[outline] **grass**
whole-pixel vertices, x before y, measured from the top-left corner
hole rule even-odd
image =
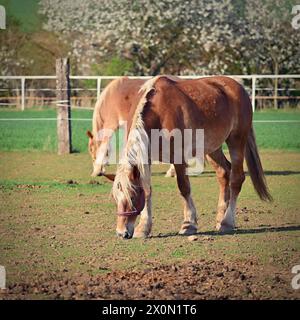
[[[57,148],[57,144],[56,121],[4,121],[0,120],[0,130],[1,134],[0,141],[0,150],[7,151],[19,151],[17,150],[55,152]],[[300,123],[275,123],[255,122],[254,125],[259,148],[277,150],[285,150],[300,151]],[[86,110],[73,110],[72,113],[72,138],[74,151],[83,152],[87,152],[87,139],[85,133],[87,129],[91,129],[91,121],[75,121],[81,118],[88,119],[92,119],[92,111]],[[19,118],[56,118],[56,111],[52,109],[34,109],[22,111],[3,109],[0,112],[0,119]],[[299,110],[293,110],[291,111],[259,111],[254,114],[254,120],[300,120],[300,114]]]
[[[299,199],[300,174],[299,123],[255,123],[255,129],[269,186],[274,199],[273,203],[260,202],[248,177],[245,182],[238,203],[237,230],[234,234],[221,236],[214,232],[218,188],[214,172],[208,167],[206,173],[198,177],[192,177],[191,182],[194,200],[198,211],[200,232],[198,241],[190,242],[184,237],[177,236],[182,220],[182,202],[174,179],[166,179],[163,175],[168,166],[164,165],[153,166],[153,208],[154,218],[153,237],[145,240],[137,239],[122,241],[115,237],[115,204],[110,197],[111,183],[101,178],[90,182],[91,160],[86,152],[87,142],[85,131],[91,127],[91,121],[73,121],[73,146],[79,152],[66,156],[56,156],[56,121],[0,121],[0,265],[6,266],[9,284],[34,277],[42,273],[72,274],[81,273],[93,275],[118,269],[140,270],[145,269],[148,264],[169,264],[203,258],[228,261],[254,261],[258,266],[258,273],[271,267],[281,273],[285,272],[289,278],[291,267],[299,262],[300,238]],[[0,119],[17,118],[55,118],[55,109],[27,110],[23,112],[1,109]],[[255,120],[300,120],[300,111],[268,111],[255,113]],[[91,119],[92,111],[74,110],[71,116],[75,119],[84,118]],[[110,166],[108,171],[115,172],[115,166]]]
[[[39,7],[38,6],[39,0],[0,0],[0,5],[2,5],[6,8],[7,14],[17,20],[20,24],[21,31],[26,32],[31,32],[38,31],[41,25],[41,18],[38,12]]]
[[[264,122],[255,122],[254,125],[256,135],[259,148],[264,149],[275,149],[296,150],[300,151],[300,122],[290,123],[278,123],[272,122],[268,123]],[[300,121],[300,114],[299,110],[268,110],[266,111],[259,111],[254,114],[254,120],[263,121],[268,120],[272,121],[285,120],[289,121],[294,120]]]
[[[91,161],[87,153],[58,156],[54,153],[36,152],[2,152],[0,154],[1,179],[0,184],[0,265],[6,266],[9,284],[19,280],[23,277],[28,280],[36,275],[49,272],[74,274],[83,273],[92,275],[118,269],[138,270],[146,268],[147,264],[168,264],[203,258],[229,261],[253,261],[264,270],[271,266],[280,272],[289,273],[292,266],[299,261],[300,239],[300,224],[299,215],[300,153],[262,152],[262,160],[271,192],[274,198],[274,203],[262,203],[255,193],[249,178],[245,181],[238,204],[237,233],[222,236],[214,233],[218,188],[215,175],[208,166],[207,172],[199,177],[191,178],[192,190],[199,217],[199,225],[201,233],[198,241],[192,242],[176,234],[182,222],[182,202],[174,179],[166,179],[163,175],[168,166],[162,165],[153,165],[153,211],[154,217],[153,238],[123,241],[115,237],[115,205],[110,197],[111,183],[101,178],[97,178],[98,184],[90,184]],[[114,171],[116,167],[110,166],[109,171]],[[77,183],[67,183],[71,179]]]
[[[1,134],[0,143],[0,150],[25,150],[32,151],[37,150],[55,152],[57,148],[57,125],[56,121],[37,121],[0,121],[0,130]],[[87,143],[86,130],[91,128],[91,121],[76,121],[72,121],[72,134],[73,150],[79,152],[87,152]],[[56,118],[56,111],[52,109],[36,110],[17,111],[0,110],[0,119],[18,118],[22,119],[39,118]],[[72,115],[72,119],[92,119],[92,111],[86,110],[73,110]]]

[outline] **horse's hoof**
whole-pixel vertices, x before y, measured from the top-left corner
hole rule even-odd
[[[168,171],[165,175],[165,177],[170,178],[176,177],[176,174],[170,173]]]
[[[179,234],[180,235],[189,236],[197,233],[197,227],[192,225],[186,226],[188,225],[185,225],[180,229]]]
[[[145,232],[137,231],[137,232],[135,231],[133,235],[133,238],[147,238],[151,235],[149,233]]]
[[[225,224],[217,223],[216,228],[217,231],[221,233],[232,233],[234,230],[234,226]]]

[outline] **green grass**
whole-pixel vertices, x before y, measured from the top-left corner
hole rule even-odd
[[[182,222],[182,202],[174,179],[166,179],[163,175],[167,165],[154,165],[152,181],[153,189],[153,238],[145,240],[137,239],[122,241],[115,236],[116,218],[114,200],[110,197],[111,183],[102,178],[97,178],[98,184],[90,184],[91,159],[87,153],[59,156],[53,153],[37,152],[1,152],[0,154],[0,202],[0,265],[6,266],[8,282],[21,281],[22,277],[28,280],[42,272],[54,272],[62,275],[66,266],[70,275],[81,272],[93,275],[101,272],[119,269],[144,269],[147,263],[168,264],[199,259],[221,259],[225,261],[252,261],[258,264],[257,271],[266,270],[271,266],[279,272],[289,273],[292,266],[299,262],[300,239],[299,234],[300,226],[299,213],[300,153],[261,152],[262,160],[271,192],[274,198],[274,203],[264,203],[259,200],[248,177],[245,182],[238,203],[238,208],[245,208],[237,216],[238,233],[222,236],[214,233],[215,217],[218,195],[218,187],[215,175],[208,166],[207,172],[200,176],[191,178],[193,196],[199,217],[199,240],[191,243],[187,238],[176,235]],[[70,178],[78,183],[71,185],[67,183]],[[108,171],[115,172],[115,166],[110,166]]]
[[[257,141],[259,148],[264,149],[274,149],[281,150],[279,149],[292,150],[300,150],[300,122],[290,123],[278,123],[272,122],[268,123],[264,122],[255,122],[254,125]],[[283,120],[295,120],[300,121],[300,114],[299,110],[268,110],[264,111],[259,111],[255,112],[254,116],[254,120],[262,121],[269,120],[276,120],[274,121]]]
[[[41,25],[41,18],[38,12],[39,7],[38,6],[39,0],[0,0],[0,5],[2,5],[6,8],[7,14],[17,20],[20,24],[21,31],[26,32],[33,32],[38,30]]]
[[[55,152],[57,148],[57,125],[56,121],[45,121],[41,120],[31,121],[0,121],[0,130],[1,134],[0,143],[0,150],[25,150],[32,151],[34,150]],[[92,119],[92,111],[86,110],[73,110],[72,113],[72,134],[73,150],[77,152],[86,152],[88,140],[86,136],[86,130],[91,128],[91,121],[76,121],[76,119]],[[56,111],[52,109],[38,110],[13,111],[0,110],[0,119],[18,118],[22,119],[39,118],[56,118]]]
[[[0,150],[6,151],[15,150],[40,151],[55,152],[57,148],[57,142],[56,121],[4,121],[0,120]],[[259,123],[255,122],[254,124],[258,145],[262,149],[287,150],[300,151],[300,123],[267,123],[263,122]],[[80,118],[92,119],[92,111],[88,110],[73,110],[72,113],[72,132],[73,150],[79,152],[87,152],[87,139],[85,133],[87,129],[91,129],[92,121],[75,121]],[[3,109],[0,112],[0,119],[19,118],[56,118],[56,111],[52,109],[34,109],[22,111]],[[300,113],[297,109],[292,111],[260,111],[255,113],[254,120],[300,120]]]

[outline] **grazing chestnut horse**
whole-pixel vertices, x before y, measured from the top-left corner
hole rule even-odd
[[[108,155],[110,144],[110,142],[114,132],[121,126],[130,120],[133,115],[139,99],[141,96],[138,91],[147,80],[141,79],[131,79],[127,77],[121,77],[110,82],[101,94],[99,99],[96,104],[93,115],[93,133],[86,131],[89,139],[88,149],[93,161],[93,171],[92,176],[97,176],[105,171],[105,166],[108,161]],[[165,176],[174,176],[174,170],[172,165]],[[172,76],[172,79],[179,81],[180,79]],[[102,134],[99,136],[99,131]]]
[[[170,131],[177,128],[182,131],[186,129],[204,129],[204,154],[215,170],[220,188],[216,222],[217,231],[226,232],[232,230],[235,226],[235,220],[236,202],[245,178],[242,161],[246,160],[251,179],[257,193],[262,200],[271,200],[257,148],[252,125],[252,109],[250,100],[246,91],[239,83],[229,77],[219,76],[176,82],[165,76],[158,76],[146,82],[142,88],[142,94],[135,110],[128,135],[123,161],[119,166],[115,177],[107,177],[114,180],[113,195],[117,204],[117,234],[123,238],[140,237],[147,237],[151,232],[152,223],[151,206],[151,163],[146,163],[141,159],[141,155],[147,148],[145,143],[149,143],[152,129],[166,129]],[[197,213],[191,195],[191,190],[189,178],[186,174],[186,163],[184,159],[182,164],[175,164],[178,186],[184,202],[184,221],[179,232],[182,236],[197,233]],[[226,158],[222,150],[223,141],[228,145],[231,163]],[[134,230],[134,225],[137,217],[141,213],[139,225]],[[193,142],[192,148],[194,152],[198,146]],[[175,151],[171,143],[170,153]]]

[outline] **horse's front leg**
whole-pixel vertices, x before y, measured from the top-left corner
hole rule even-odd
[[[178,234],[185,235],[191,235],[197,233],[197,213],[191,195],[191,190],[189,178],[186,174],[186,165],[180,164],[175,164],[175,168],[177,177],[177,184],[184,201],[184,221]]]
[[[140,220],[138,225],[135,229],[133,237],[138,238],[143,238],[147,237],[151,234],[152,226],[152,203],[151,198],[152,200],[151,179],[151,165],[145,165],[144,167],[145,173],[144,182],[143,180],[143,185],[145,196],[145,206],[141,213]]]
[[[136,238],[143,238],[147,237],[151,234],[152,226],[152,214],[151,209],[152,211],[151,198],[151,187],[149,191],[150,192],[146,192],[145,197],[145,206],[142,212],[141,213],[140,220],[138,225],[135,229],[133,237]]]

